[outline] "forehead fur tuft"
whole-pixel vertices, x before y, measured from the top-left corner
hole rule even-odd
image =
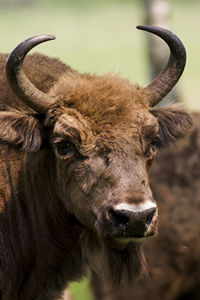
[[[71,73],[64,75],[50,92],[53,95],[57,97],[58,101],[68,107],[75,108],[86,118],[92,118],[93,121],[97,123],[106,122],[114,122],[115,118],[117,118],[117,122],[130,115],[132,111],[148,109],[148,103],[145,102],[145,98],[143,90],[138,86],[133,86],[127,79],[123,79],[117,75],[108,74],[103,76],[92,76],[85,74],[84,75]]]

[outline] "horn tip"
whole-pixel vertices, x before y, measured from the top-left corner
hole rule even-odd
[[[137,25],[136,28],[140,30],[143,30],[145,26],[145,25]],[[148,25],[146,25],[146,26],[147,26]]]
[[[56,38],[56,36],[54,35],[45,34],[40,36],[35,36],[37,37],[35,38],[40,37],[45,40],[47,41],[48,40],[55,40]]]
[[[55,40],[56,38],[56,36],[54,35],[48,35],[50,40]]]
[[[136,26],[137,29],[147,31],[151,31],[157,29],[157,30],[161,28],[160,27],[151,25],[140,25]]]

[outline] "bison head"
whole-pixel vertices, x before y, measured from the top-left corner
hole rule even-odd
[[[190,116],[182,110],[174,106],[158,109],[152,109],[172,88],[178,80],[185,66],[185,50],[179,39],[170,32],[160,28],[148,26],[141,26],[138,28],[154,33],[166,41],[170,48],[171,53],[167,66],[150,85],[145,88],[134,86],[127,80],[111,74],[100,76],[83,74],[70,70],[62,76],[47,94],[36,89],[23,72],[22,64],[25,56],[36,44],[55,38],[51,36],[41,36],[30,38],[15,48],[8,58],[6,67],[8,82],[18,97],[30,108],[32,113],[24,113],[17,111],[4,112],[1,118],[5,117],[13,119],[12,126],[2,138],[6,139],[13,143],[21,143],[25,151],[41,152],[41,147],[50,153],[49,168],[53,169],[52,184],[65,208],[83,226],[83,232],[80,241],[86,261],[95,272],[101,272],[118,283],[123,275],[132,280],[134,274],[140,272],[143,259],[139,246],[145,238],[156,234],[157,212],[157,207],[149,186],[148,170],[152,163],[158,147],[182,136],[188,131],[192,123]]]

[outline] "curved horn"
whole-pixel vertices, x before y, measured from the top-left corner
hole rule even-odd
[[[167,95],[175,85],[179,79],[184,69],[186,61],[186,52],[184,47],[182,43],[178,37],[171,32],[165,29],[159,27],[153,26],[141,25],[143,26],[137,26],[137,29],[145,30],[154,34],[158,36],[166,42],[170,49],[170,56],[167,64],[165,68],[160,73],[145,89],[150,106],[154,106],[161,101],[161,99]]]
[[[55,100],[47,94],[37,89],[28,79],[25,74],[23,70],[23,62],[26,55],[32,48],[41,43],[47,41],[55,39],[55,37],[51,35],[42,35],[38,36],[35,36],[28,39],[18,45],[10,54],[7,59],[6,66],[6,73],[7,79],[10,85],[17,96],[26,104],[30,107],[36,111],[40,113],[45,113],[51,103],[55,102]]]

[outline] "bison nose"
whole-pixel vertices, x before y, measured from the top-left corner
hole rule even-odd
[[[109,210],[108,216],[113,225],[116,229],[117,233],[117,236],[126,237],[145,237],[151,224],[156,211],[156,206],[153,206],[147,209],[140,210],[138,209],[131,209],[127,204],[128,210],[127,208],[121,209],[119,205],[119,207],[115,207]]]

